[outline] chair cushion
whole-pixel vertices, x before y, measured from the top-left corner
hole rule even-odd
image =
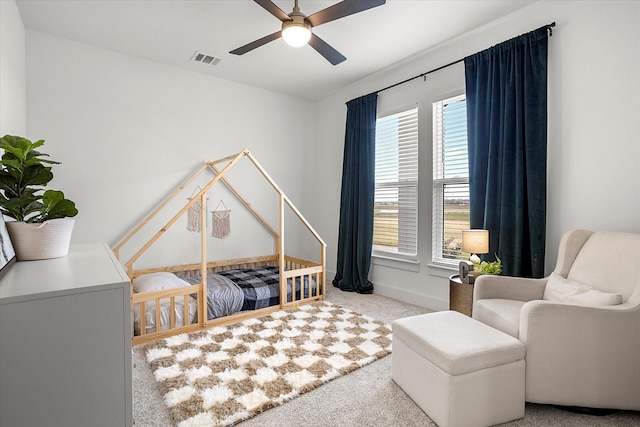
[[[481,322],[516,338],[519,338],[520,313],[525,301],[501,299],[482,299],[474,302],[473,311],[473,318]]]
[[[596,307],[599,306],[607,306],[622,304],[622,295],[618,294],[603,292],[586,285],[567,279],[556,273],[552,273],[549,277],[545,289],[543,299],[556,302],[562,302]]]

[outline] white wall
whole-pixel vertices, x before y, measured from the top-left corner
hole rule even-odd
[[[304,215],[310,210],[305,204],[305,189],[309,187],[307,165],[312,143],[308,130],[313,128],[311,102],[194,73],[28,30],[27,35],[27,93],[30,138],[46,139],[43,151],[62,164],[54,166],[51,187],[62,190],[79,208],[72,243],[101,241],[114,245],[161,201],[183,182],[195,169],[206,161],[218,159],[248,148]],[[236,199],[218,185],[209,194],[209,211],[214,209],[221,198],[232,213],[232,235],[224,240],[209,238],[209,253],[219,259],[270,254],[274,249],[273,243]],[[233,169],[232,181],[255,208],[269,207],[264,216],[276,227],[278,215],[275,194],[258,173],[253,173],[247,158]],[[159,258],[167,261],[165,265],[198,261],[200,240],[198,234],[185,232],[186,217],[163,237],[170,243],[147,264],[157,264]],[[179,208],[172,208],[171,215],[156,224],[147,237],[158,231]],[[194,185],[177,199],[181,206],[195,189]]]
[[[7,134],[23,136],[26,132],[26,119],[27,115],[26,104],[25,48],[25,31],[15,0],[2,0],[0,4],[0,137]]]
[[[640,147],[638,143],[640,100],[639,2],[540,1],[521,11],[347,87],[342,92],[315,103],[172,68],[27,30],[27,73],[28,137],[46,139],[45,151],[65,164],[55,167],[53,186],[64,190],[80,209],[73,242],[103,241],[113,244],[203,161],[214,159],[248,146],[328,243],[327,268],[335,271],[346,101],[463,57],[553,21],[557,22],[549,52],[549,130],[547,271],[552,270],[561,233],[573,227],[640,231],[639,165]],[[370,275],[378,293],[438,309],[448,307],[448,275],[454,272],[429,267],[431,247],[431,101],[461,92],[464,86],[462,64],[380,94],[379,113],[420,103],[420,208],[418,272],[375,264]],[[211,204],[223,198],[233,211],[232,226],[238,240],[216,241],[213,250],[232,255],[262,242],[227,193],[211,194]],[[240,170],[238,179],[261,204],[265,190]],[[193,238],[171,236],[176,251]],[[255,235],[250,245],[237,243]],[[160,254],[176,261],[174,254]]]
[[[551,22],[557,23],[549,42],[549,98],[547,251],[546,272],[553,270],[561,233],[574,227],[640,232],[640,145],[637,138],[640,133],[640,50],[637,45],[640,38],[640,2],[540,1],[517,13],[487,25],[390,69],[380,72],[346,88],[339,94],[320,101],[317,106],[317,133],[314,157],[327,168],[319,171],[315,196],[316,211],[323,214],[314,217],[318,229],[328,242],[328,269],[335,271],[339,213],[342,155],[347,101],[464,57]],[[431,101],[462,92],[464,85],[463,65],[459,64],[426,77],[426,83],[420,79],[379,94],[379,115],[396,108],[420,103],[420,176],[419,265],[417,271],[388,267],[376,262],[372,267],[370,278],[375,285],[375,292],[436,309],[448,308],[448,276],[455,271],[430,267],[431,251]]]

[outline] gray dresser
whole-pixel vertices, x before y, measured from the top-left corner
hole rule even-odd
[[[34,426],[132,426],[132,393],[130,283],[127,275],[107,245],[103,244],[72,245],[66,257],[48,260],[16,262],[0,280],[0,427]]]

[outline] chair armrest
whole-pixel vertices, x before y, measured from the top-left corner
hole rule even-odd
[[[524,301],[529,301],[538,299],[542,299],[548,278],[536,279],[491,275],[483,275],[475,279],[474,290],[474,300],[487,299],[504,299]]]
[[[613,408],[640,408],[640,396],[636,393],[640,386],[640,376],[636,368],[640,355],[640,307],[629,304],[606,307],[594,307],[578,306],[541,300],[526,302],[521,311],[519,338],[526,346],[526,398],[529,402]]]
[[[521,311],[520,332],[519,338],[526,344],[529,339],[540,337],[547,341],[559,337],[558,344],[576,339],[590,337],[597,337],[598,346],[602,346],[603,341],[622,339],[621,344],[636,348],[640,353],[640,328],[636,327],[640,319],[640,306],[634,306],[627,303],[615,306],[593,307],[567,304],[544,300],[530,301],[523,306]],[[633,335],[635,341],[630,340]]]

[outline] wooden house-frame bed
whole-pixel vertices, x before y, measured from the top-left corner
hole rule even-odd
[[[326,244],[249,151],[245,149],[234,155],[205,163],[144,219],[112,249],[117,257],[123,264],[129,277],[133,282],[131,299],[135,322],[133,344],[137,344],[182,333],[262,315],[284,308],[324,300]],[[188,264],[140,269],[133,267],[141,256],[199,200],[206,207],[207,191],[220,181],[243,204],[275,239],[275,254],[228,260],[209,260],[207,256],[207,232],[206,209],[200,209],[201,254],[199,262]],[[270,278],[272,295],[268,304],[260,302],[250,309],[245,309],[246,301],[241,310],[220,317],[210,318],[212,306],[218,304],[216,290],[219,283],[226,286],[229,277],[244,275],[248,269]],[[272,227],[237,190],[225,176],[230,169],[243,158],[248,158],[274,190],[278,198],[279,219],[277,227]],[[198,192],[188,199],[186,204],[127,260],[120,259],[122,250],[159,213],[168,208],[169,203],[197,178],[201,179],[204,172],[212,172],[213,176]],[[311,234],[319,246],[319,261],[311,261],[287,255],[284,242],[285,213],[287,207]],[[178,287],[161,287],[157,290],[134,292],[136,280],[161,277],[165,281],[167,275],[183,283]],[[224,295],[225,290],[221,287],[220,295]]]

